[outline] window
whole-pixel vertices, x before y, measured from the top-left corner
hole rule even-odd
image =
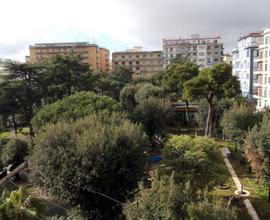
[[[265,50],[265,58],[269,57],[268,56],[268,52],[269,51]]]
[[[125,56],[122,56],[122,59],[125,59]]]
[[[170,52],[173,52],[173,48],[170,48]]]
[[[122,65],[125,65],[125,62],[122,62]]]
[[[216,50],[218,48],[220,47],[217,45],[215,45]]]
[[[265,64],[265,71],[267,71],[268,64]]]
[[[138,61],[136,61],[136,64],[139,65],[141,63]]]
[[[268,44],[268,39],[269,39],[267,35],[265,38],[265,44]]]
[[[130,60],[129,65],[132,65],[132,61],[131,62]]]

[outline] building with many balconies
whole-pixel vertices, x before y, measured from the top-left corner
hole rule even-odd
[[[269,28],[267,29],[266,29],[261,33],[262,37],[262,41],[258,48],[257,48],[256,52],[258,55],[254,60],[254,67],[255,65],[254,73],[256,80],[254,83],[254,91],[255,89],[254,97],[256,101],[256,106],[257,110],[261,110],[265,108],[270,106],[270,28]]]
[[[240,81],[240,86],[242,93],[243,96],[247,97],[251,100],[253,100],[254,96],[253,96],[256,92],[256,88],[253,86],[258,80],[256,75],[254,75],[254,70],[256,70],[257,66],[258,65],[254,63],[254,61],[258,56],[257,50],[259,46],[262,42],[262,37],[261,33],[250,33],[250,34],[243,36],[239,38],[237,48],[233,50],[233,55],[232,64],[233,68],[232,72],[234,76],[237,76],[239,81]]]
[[[176,58],[176,54],[181,54],[189,59],[193,62],[197,64],[200,68],[209,67],[215,64],[223,61],[223,44],[220,40],[220,37],[205,37],[203,38],[198,35],[192,35],[191,38],[183,39],[182,38],[176,39],[163,39],[163,61],[164,61],[163,65],[164,69],[171,63],[172,59]]]
[[[79,54],[81,54],[82,58],[82,62],[89,65],[91,70],[98,71],[102,71],[106,72],[110,70],[110,58],[109,60],[110,53],[108,49],[102,48],[95,44],[91,44],[87,42],[73,42],[69,43],[41,43],[30,46],[30,50],[29,63],[36,63],[42,60],[47,59],[58,54],[66,54],[72,52]]]
[[[112,66],[114,70],[118,66],[124,66],[129,68],[133,71],[134,75],[134,77],[150,77],[154,75],[156,73],[163,70],[162,53],[162,51],[143,51],[143,47],[136,47],[132,49],[127,49],[126,51],[120,52],[116,52],[112,53]]]

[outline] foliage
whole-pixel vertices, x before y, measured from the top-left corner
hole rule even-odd
[[[174,136],[170,138],[164,148],[164,159],[166,167],[170,167],[169,171],[174,171],[177,182],[182,183],[190,181],[191,187],[194,190],[206,188],[211,189],[218,184],[222,184],[226,175],[225,174],[224,166],[220,165],[221,156],[218,144],[212,139],[205,137],[192,137],[185,135],[178,136]]]
[[[270,152],[269,148],[270,142],[270,117],[269,113],[268,113],[264,115],[262,123],[258,126],[256,124],[253,128],[247,135],[245,146],[245,155],[249,162],[252,167],[256,173],[257,177],[257,181],[260,177],[263,177],[270,186]]]
[[[191,101],[193,100],[206,99],[208,104],[208,113],[205,131],[205,135],[211,136],[212,131],[213,109],[213,102],[215,98],[219,100],[226,97],[236,97],[240,92],[240,86],[238,81],[236,77],[232,76],[231,67],[229,64],[223,63],[219,63],[210,68],[206,68],[201,71],[199,75],[188,81],[184,83],[184,96],[183,94],[184,99]]]
[[[81,211],[79,207],[74,207],[76,208],[73,208],[67,212],[67,216],[63,217],[65,216],[57,216],[47,217],[46,220],[85,220],[90,219],[87,216],[87,214]]]
[[[168,93],[172,92],[176,94],[176,99],[182,98],[183,92],[184,83],[189,80],[191,79],[199,74],[198,66],[195,64],[189,61],[180,64],[179,63],[175,63],[169,66],[169,68],[165,71],[162,82],[162,88]]]
[[[147,191],[141,193],[141,195],[137,198],[138,204],[136,204],[129,202],[125,204],[124,209],[124,213],[126,216],[127,220],[133,220],[140,219],[149,220],[156,219],[167,220],[171,220],[186,219],[186,213],[185,208],[187,203],[189,203],[191,199],[189,195],[189,190],[188,186],[178,185],[176,184],[172,175],[171,177],[163,176],[159,179],[156,177],[153,181],[152,186],[148,193]]]
[[[41,76],[42,72],[40,66],[31,64],[11,63],[7,65],[7,68],[10,73],[9,75],[5,76],[5,79],[0,86],[0,110],[1,114],[6,115],[11,115],[14,117],[15,113],[20,113],[24,118],[27,124],[30,128],[30,134],[33,135],[31,120],[33,116],[35,108],[41,104],[42,89],[41,86]]]
[[[1,152],[1,157],[3,165],[15,164],[17,165],[23,162],[26,155],[27,155],[28,151],[28,144],[24,141],[20,139],[16,138],[12,138],[5,144]]]
[[[61,100],[59,100],[54,103],[44,106],[34,117],[32,121],[33,125],[36,130],[42,126],[48,123],[57,123],[58,121],[65,120],[69,121],[76,120],[80,118],[88,115],[94,112],[104,111],[109,112],[119,111],[120,107],[119,103],[107,96],[103,96],[92,92],[79,92],[67,97],[66,97]]]
[[[137,103],[135,98],[135,94],[136,94],[138,90],[141,85],[142,84],[139,84],[135,85],[127,85],[124,87],[123,88],[120,93],[120,102],[124,110],[130,114],[132,114]]]
[[[161,87],[164,75],[164,72],[162,71],[155,73],[153,77],[151,78],[151,82],[153,85]]]
[[[21,186],[19,189],[10,193],[7,191],[3,191],[2,195],[0,198],[0,219],[9,220],[32,220],[45,219],[45,208],[46,206],[42,203],[40,199],[30,196],[32,195],[27,195],[23,190]]]
[[[228,204],[221,199],[219,198],[214,198],[210,200],[205,195],[204,197],[201,201],[189,203],[187,207],[188,217],[189,220],[238,220],[237,215],[235,209],[228,208]]]
[[[144,150],[148,144],[147,139],[140,125],[136,125],[127,120],[123,114],[94,114],[74,122],[60,122],[54,125],[48,124],[40,130],[34,140],[35,145],[32,154],[29,159],[32,181],[37,185],[52,193],[72,206],[79,204],[83,210],[89,211],[94,210],[105,218],[117,219],[121,207],[118,203],[92,191],[98,192],[123,202],[130,192],[136,187],[144,172],[145,163]]]
[[[47,103],[55,102],[56,100],[61,99],[74,93],[80,91],[88,91],[93,90],[93,83],[95,78],[89,68],[89,65],[82,62],[83,60],[82,56],[72,52],[67,54],[59,54],[43,62],[42,66],[43,70],[42,81],[42,86],[45,99]]]
[[[213,134],[215,137],[221,137],[222,133],[222,128],[220,124],[222,117],[224,112],[232,107],[235,100],[230,98],[224,98],[219,100],[215,99],[213,101],[213,107],[212,114],[213,120],[212,124]],[[197,112],[195,117],[199,127],[203,129],[203,128],[205,125],[205,121],[207,120],[208,110],[208,104],[206,100],[205,99],[201,99],[198,105],[198,112]]]
[[[118,66],[111,74],[107,74],[99,75],[99,78],[96,83],[96,90],[102,94],[105,95],[109,96],[113,98],[118,101],[119,99],[120,92],[124,86],[132,82],[132,72],[129,68],[122,66]]]
[[[112,74],[111,78],[120,82],[123,84],[126,84],[131,83],[132,79],[132,75],[133,73],[131,69],[127,67],[123,66],[118,66],[112,73]]]
[[[139,102],[149,98],[149,97],[153,97],[162,98],[163,96],[163,92],[161,88],[157,86],[153,86],[155,85],[148,83],[144,83],[146,84],[139,84],[139,86],[137,86],[138,90],[135,95],[135,100],[136,100],[138,104]]]
[[[143,127],[150,138],[151,140],[155,134],[160,134],[167,124],[171,119],[173,116],[173,111],[171,107],[171,103],[167,100],[153,97],[149,97],[148,99],[145,99],[139,102],[139,104],[135,107],[133,115],[133,119],[138,122],[142,123]]]
[[[254,126],[257,121],[254,113],[254,109],[252,106],[245,104],[234,104],[229,110],[225,111],[222,117],[221,122],[221,127],[222,125],[224,135],[236,143],[243,144],[244,139],[247,132],[249,130]]]
[[[139,219],[148,220],[156,219],[165,220],[176,220],[180,219],[185,220],[236,220],[237,217],[235,209],[230,209],[226,203],[226,202],[218,198],[213,198],[209,199],[207,190],[203,191],[197,191],[193,193],[188,183],[178,185],[174,180],[173,173],[170,177],[164,176],[159,177],[157,176],[153,179],[152,186],[149,190],[142,189],[135,202],[127,202],[124,206],[124,213],[126,216],[127,220],[135,220]]]

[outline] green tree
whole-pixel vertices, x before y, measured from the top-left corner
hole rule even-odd
[[[124,85],[132,82],[132,75],[133,73],[131,69],[127,67],[123,66],[119,66],[112,72],[111,77],[111,78],[117,81],[118,81]]]
[[[143,126],[152,143],[154,142],[154,137],[155,135],[159,135],[161,134],[163,130],[171,120],[173,117],[173,112],[171,106],[171,102],[165,99],[162,99],[154,97],[149,97],[149,98],[141,100],[135,108],[133,114],[133,118],[136,122],[140,122]]]
[[[231,66],[225,63],[220,63],[215,65],[211,68],[206,68],[201,71],[198,76],[184,83],[184,99],[191,101],[192,100],[206,99],[208,104],[208,113],[205,131],[205,135],[211,136],[212,131],[213,107],[213,102],[215,98],[219,100],[226,97],[236,97],[240,92],[240,87],[239,82],[235,76],[232,76],[231,70]]]
[[[199,201],[190,203],[187,206],[188,219],[191,220],[237,220],[237,214],[235,209],[230,208],[226,202],[220,198],[213,198],[210,200],[205,196]]]
[[[245,136],[250,129],[254,126],[257,121],[257,119],[254,113],[254,107],[246,104],[242,104],[238,105],[236,102],[229,110],[225,111],[222,117],[221,121],[221,125],[223,129],[223,134],[231,140],[240,145],[244,143],[244,140]]]
[[[19,189],[10,193],[8,191],[4,191],[1,196],[0,199],[0,219],[7,220],[34,220],[45,219],[45,214],[46,206],[42,203],[40,199],[30,196],[32,195],[27,195],[23,190],[21,186]]]
[[[138,84],[136,85],[127,85],[124,87],[123,88],[120,93],[120,102],[124,110],[130,114],[131,116],[137,104],[137,102],[135,98],[136,93],[137,93],[139,88],[141,85],[142,84]]]
[[[72,52],[67,54],[60,54],[53,57],[44,61],[42,66],[43,68],[42,82],[42,86],[45,98],[47,103],[50,103],[79,91],[89,91],[93,90],[95,77],[93,76],[88,64],[84,64],[82,56]]]
[[[27,124],[30,128],[30,135],[33,135],[33,131],[31,122],[32,116],[33,118],[35,108],[41,104],[42,93],[41,84],[41,76],[42,72],[40,66],[36,65],[29,64],[13,63],[7,64],[7,68],[10,73],[9,75],[5,76],[5,82],[1,85],[1,89],[0,93],[3,94],[1,91],[5,91],[4,95],[1,99],[2,101],[0,111],[6,111],[10,110],[10,115],[15,119],[15,113],[20,113],[24,118]]]
[[[177,185],[174,180],[173,175],[170,178],[166,176],[158,177],[155,178],[152,183],[152,187],[148,191],[142,190],[135,202],[127,202],[124,207],[124,213],[127,219],[128,220],[135,220],[139,219],[150,220],[156,219],[165,220],[171,220],[186,219],[187,215],[186,210],[186,206],[191,200],[188,186],[184,187],[183,185]]]
[[[266,113],[263,118],[263,120],[261,124],[257,125],[255,125],[251,131],[247,134],[247,136],[245,144],[245,156],[249,162],[250,165],[256,173],[256,177],[258,183],[260,181],[258,180],[262,177],[266,183],[268,185],[269,189],[268,201],[270,202],[270,152],[269,148],[270,142],[269,136],[270,138],[270,117],[269,113]]]
[[[1,156],[2,162],[4,165],[14,164],[17,165],[23,162],[26,155],[27,155],[28,151],[28,144],[24,141],[20,139],[16,138],[12,138],[5,144],[1,152]]]
[[[170,138],[164,148],[164,160],[166,167],[170,167],[169,172],[174,171],[176,180],[181,183],[190,182],[192,190],[203,189],[207,187],[210,191],[215,186],[224,182],[225,178],[225,173],[224,166],[219,162],[222,160],[219,147],[217,143],[212,139],[205,137],[197,137],[193,138],[189,136],[185,135],[179,136],[174,136]]]
[[[106,219],[119,219],[119,215],[121,210],[121,205],[116,200],[123,202],[132,190],[137,187],[137,182],[141,179],[144,174],[145,160],[144,151],[148,144],[147,138],[140,125],[132,124],[123,114],[103,114],[92,115],[74,122],[60,122],[54,125],[48,124],[39,131],[34,139],[34,148],[29,159],[31,180],[37,185],[42,187],[56,196],[69,204],[76,205],[81,205],[82,210],[92,211]],[[110,197],[105,197],[98,193],[102,193]]]
[[[190,61],[186,61],[188,62],[174,63],[168,67],[164,74],[162,82],[162,87],[166,93],[174,93],[175,95],[175,100],[178,100],[180,97],[186,104],[186,118],[188,125],[190,120],[189,118],[188,107],[188,99],[186,99],[183,95],[184,83],[189,80],[190,80],[199,74],[199,71],[198,66]]]
[[[164,96],[163,92],[161,88],[150,83],[146,83],[144,84],[140,84],[137,86],[138,90],[135,95],[135,99],[137,102],[138,103],[150,97],[155,97],[160,98],[164,97]]]
[[[103,96],[92,92],[79,92],[69,96],[68,96],[51,104],[45,106],[34,116],[32,121],[33,125],[36,130],[42,126],[48,123],[57,123],[58,121],[65,120],[69,121],[76,120],[80,118],[88,115],[94,112],[105,111],[109,112],[120,111],[120,106],[118,102],[111,98],[107,96]]]

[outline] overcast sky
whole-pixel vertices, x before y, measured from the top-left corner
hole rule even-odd
[[[162,50],[162,38],[188,37],[192,34],[199,34],[203,37],[208,36],[221,36],[226,50],[229,53],[236,45],[238,37],[247,33],[252,32],[259,31],[266,27],[270,27],[270,0],[213,0],[6,0],[2,0],[1,5],[0,19],[1,21],[0,44],[0,57],[17,59],[23,61],[25,56],[29,54],[28,48],[30,44],[46,42],[88,41],[110,49],[111,52],[121,50],[135,46],[142,46],[146,49]]]

